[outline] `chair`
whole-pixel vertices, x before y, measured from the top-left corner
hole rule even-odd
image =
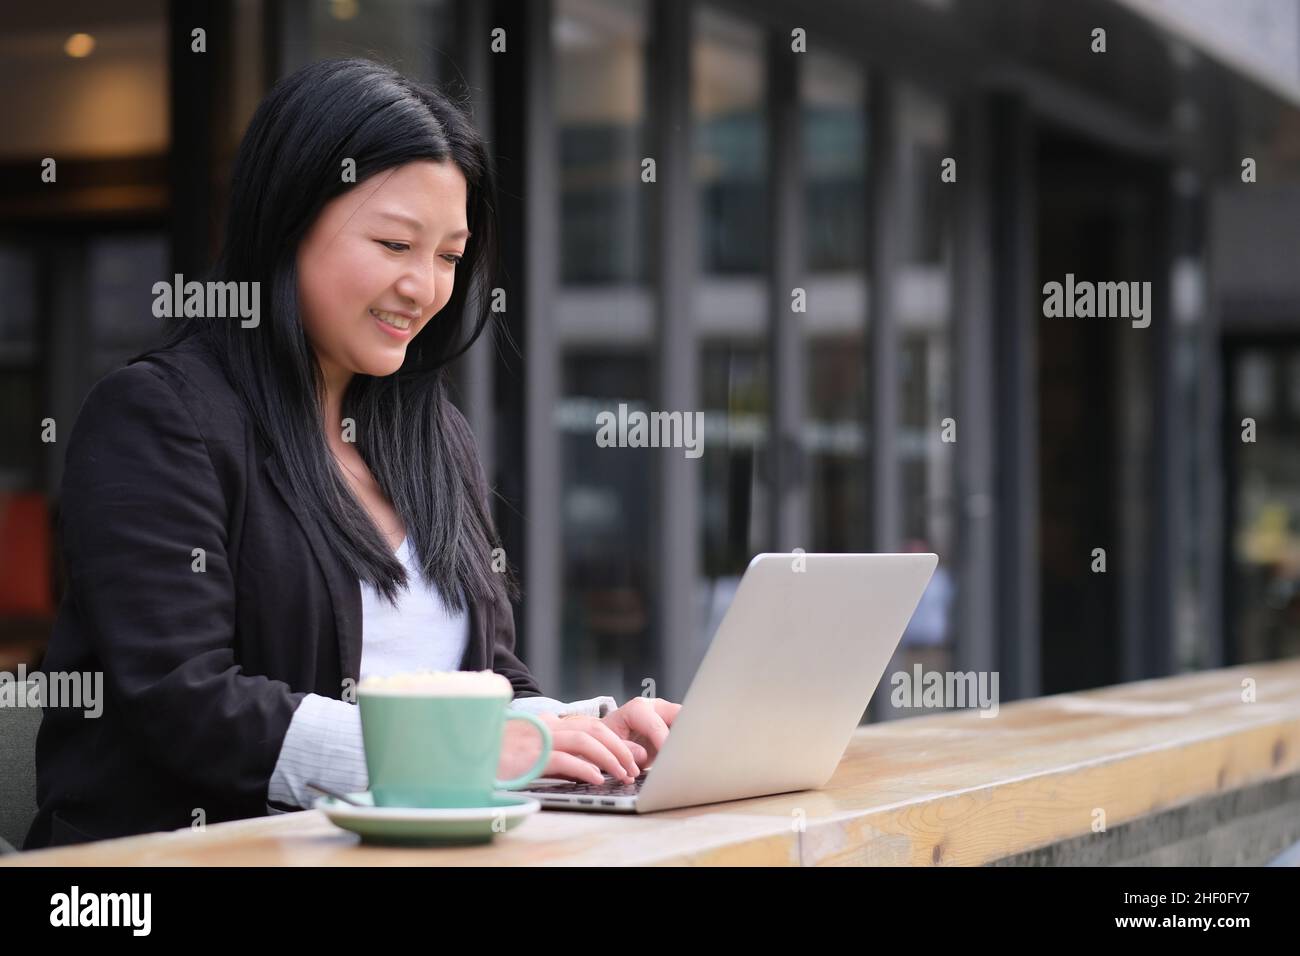
[[[37,492],[0,493],[0,618],[34,618],[49,622],[55,613],[51,568],[52,534],[49,505],[44,494]]]
[[[0,670],[11,671],[21,663],[30,667],[39,662],[48,639],[54,615],[54,594],[51,570],[52,535],[48,502],[43,494],[29,491],[0,493]],[[0,706],[0,853],[15,852],[22,843],[35,813],[35,740],[42,712],[39,708]],[[27,685],[11,685],[12,689],[25,696]]]
[[[40,707],[0,706],[0,855],[16,852],[21,846],[37,811],[36,796],[35,744],[42,714]],[[9,685],[26,700],[28,683]]]

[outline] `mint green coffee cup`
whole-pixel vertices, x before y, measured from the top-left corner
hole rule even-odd
[[[552,751],[551,735],[545,724],[534,715],[508,709],[512,696],[510,692],[500,695],[457,695],[454,689],[448,691],[369,689],[364,681],[357,691],[370,789],[375,806],[441,808],[480,807],[490,805],[493,791],[522,788],[542,774]],[[502,781],[495,779],[507,720],[522,720],[532,723],[541,734],[542,750],[534,766],[518,778]]]

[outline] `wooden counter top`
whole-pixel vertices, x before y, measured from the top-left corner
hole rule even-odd
[[[0,865],[73,866],[112,865],[627,865],[660,864],[784,865],[864,864],[885,865],[981,864],[1092,832],[1100,810],[1108,828],[1199,799],[1300,772],[1300,660],[1232,668],[1007,704],[991,719],[972,711],[939,713],[860,727],[827,788],[636,816],[543,811],[489,845],[467,848],[385,848],[362,846],[354,835],[336,828],[316,810],[27,853],[0,859]],[[1242,702],[1245,679],[1254,680],[1255,702]]]

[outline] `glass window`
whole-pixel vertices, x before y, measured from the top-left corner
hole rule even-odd
[[[695,8],[692,59],[693,162],[701,235],[700,283],[695,316],[700,336],[700,393],[705,422],[701,503],[701,600],[705,609],[703,632],[708,643],[750,559],[767,548],[767,465],[769,393],[766,269],[768,258],[766,123],[762,32],[755,26],[709,8]]]
[[[599,447],[595,441],[601,412],[648,411],[653,393],[651,353],[652,301],[646,285],[644,209],[650,184],[642,184],[640,161],[645,154],[645,4],[612,0],[557,0],[552,21],[560,185],[561,282],[554,315],[562,357],[558,426],[561,430],[563,557],[561,643],[561,697],[568,699],[639,693],[643,677],[659,673],[659,650],[652,637],[652,527],[654,456],[665,452],[650,448]]]
[[[151,344],[161,333],[164,322],[153,314],[153,286],[160,279],[169,283],[167,242],[160,233],[100,235],[87,243],[88,297],[98,365],[111,368],[120,360]]]
[[[954,405],[953,316],[951,305],[952,200],[940,178],[942,158],[951,154],[949,110],[945,102],[905,83],[899,88],[898,133],[903,160],[900,226],[903,257],[897,297],[899,395],[897,445],[901,500],[900,545],[905,551],[938,553],[939,564],[906,630],[885,677],[899,670],[910,672],[919,663],[925,671],[946,671],[952,668],[955,626],[956,570],[955,428],[961,427]],[[872,705],[888,705],[888,695],[878,695]]]
[[[692,72],[692,106],[694,114],[694,169],[700,193],[700,222],[703,272],[718,274],[751,274],[765,270],[767,259],[767,142],[764,106],[764,63],[761,31],[755,26],[707,8],[696,9]]]
[[[414,78],[426,81],[445,81],[459,76],[449,56],[454,43],[454,5],[452,0],[310,0],[307,10],[307,34],[306,38],[286,37],[291,64],[301,55],[294,47],[305,40],[307,45],[305,62],[336,57],[366,57],[385,63]]]
[[[904,179],[904,203],[907,211],[901,222],[905,260],[913,265],[938,267],[947,265],[951,252],[953,203],[946,191],[953,186],[940,180],[941,160],[951,155],[950,136],[950,111],[943,101],[914,86],[902,84],[900,88],[899,117],[902,154],[906,173]]]
[[[808,267],[809,310],[803,318],[807,336],[805,447],[808,455],[811,516],[811,551],[870,551],[868,496],[866,365],[867,358],[866,243],[867,121],[863,70],[851,63],[815,52],[804,57],[801,84],[805,214],[805,242]]]
[[[36,304],[36,254],[29,249],[23,249],[17,243],[0,245],[0,301],[5,302],[5,308],[0,310],[0,353],[9,359],[34,360],[37,343]]]
[[[1300,372],[1300,352],[1280,346],[1252,348],[1236,353],[1232,374],[1233,390],[1228,418],[1227,445],[1233,468],[1233,526],[1229,540],[1232,590],[1229,598],[1229,664],[1282,659],[1300,654],[1300,411],[1297,407],[1293,377]],[[1242,420],[1254,419],[1254,441],[1244,440]]]
[[[43,446],[40,440],[39,422],[44,415],[39,412],[42,375],[37,362],[37,330],[36,289],[37,257],[34,251],[7,243],[0,246],[0,301],[6,304],[0,311],[0,418],[0,491],[23,490],[37,486]]]
[[[555,6],[553,31],[556,48],[556,103],[560,142],[562,281],[576,285],[647,280],[645,211],[652,186],[641,182],[641,163],[647,152],[645,141],[644,4],[595,0],[562,0]]]
[[[805,242],[808,269],[812,272],[854,274],[865,268],[867,228],[865,222],[867,139],[864,75],[859,66],[826,54],[811,52],[804,57],[801,78],[803,157],[805,180]]]

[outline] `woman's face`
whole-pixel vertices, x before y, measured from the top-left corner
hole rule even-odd
[[[467,183],[455,163],[420,160],[373,175],[325,205],[300,244],[297,255],[298,291],[303,325],[328,381],[346,380],[351,372],[386,377],[401,368],[408,344],[447,303],[452,293],[458,257],[463,256],[469,235],[466,222]]]

